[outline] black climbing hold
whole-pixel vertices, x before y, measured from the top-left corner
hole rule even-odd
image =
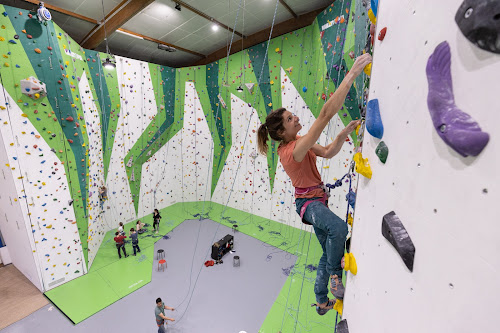
[[[339,333],[349,333],[349,331],[347,321],[348,320],[344,319],[337,324],[336,328],[336,332]]]
[[[466,38],[481,49],[495,53],[500,54],[500,1],[496,0],[465,0],[456,12],[455,20],[459,28]]]
[[[411,239],[401,221],[394,211],[389,212],[391,213],[384,215],[382,223],[382,234],[396,249],[406,265],[410,271],[413,271],[413,265],[414,261],[415,249],[414,245]]]

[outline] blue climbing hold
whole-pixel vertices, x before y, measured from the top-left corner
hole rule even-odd
[[[349,205],[354,209],[355,207],[356,197],[356,193],[351,190],[350,191],[346,196],[346,200],[347,199]]]
[[[307,92],[307,87],[303,87],[302,91],[303,89],[303,92]]]
[[[377,10],[378,4],[378,0],[371,0],[371,8],[373,13],[376,18],[377,16]]]
[[[384,130],[380,114],[379,104],[378,99],[374,99],[367,102],[366,123],[366,128],[369,133],[373,136],[377,138],[382,139]]]

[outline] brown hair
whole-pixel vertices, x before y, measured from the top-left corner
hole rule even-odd
[[[265,123],[260,126],[258,130],[258,149],[261,154],[267,155],[268,147],[267,140],[268,142],[268,135],[272,140],[279,141],[283,141],[282,135],[285,129],[283,125],[283,114],[286,108],[280,108],[271,112],[266,118]]]

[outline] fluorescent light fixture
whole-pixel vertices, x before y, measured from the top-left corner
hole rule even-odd
[[[213,23],[212,28],[213,31],[217,31],[219,28],[220,27],[216,24],[214,24]]]
[[[144,38],[130,33],[123,31],[119,30],[115,30],[118,32],[122,34],[130,36],[136,38],[140,39],[144,39]]]
[[[162,44],[158,44],[158,49],[164,50],[168,52],[175,52],[176,50],[177,49],[171,46]]]

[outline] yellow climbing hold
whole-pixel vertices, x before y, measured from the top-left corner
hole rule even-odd
[[[276,48],[275,51],[276,52],[280,52],[280,48]]]
[[[10,64],[6,62],[4,64],[5,67],[10,67]]]
[[[0,37],[0,41],[5,41],[5,38],[1,36]]]
[[[351,213],[349,213],[348,218],[347,224],[348,223],[352,228],[353,224],[353,218]]]
[[[24,113],[22,113],[21,116],[24,117],[28,117],[28,115]]]
[[[48,229],[52,228],[52,224],[49,225],[45,227],[47,228]]]
[[[269,103],[268,106],[271,107],[272,107],[272,103]]]
[[[376,18],[371,8],[368,11],[368,16],[372,24],[373,22],[374,26],[376,23]]]
[[[339,299],[337,299],[335,304],[334,305],[333,309],[337,311],[338,313],[338,314],[342,316],[343,308],[343,301]]]
[[[354,160],[356,164],[356,171],[367,178],[371,179],[372,175],[372,171],[367,158],[363,159],[361,152],[359,152],[354,155],[353,161]]]
[[[345,271],[349,271],[354,275],[358,274],[357,273],[357,266],[355,258],[352,253],[346,253],[344,256],[344,269]]]
[[[371,71],[372,65],[370,62],[369,64],[365,66],[363,70],[365,74],[367,74],[369,76],[371,75]]]

